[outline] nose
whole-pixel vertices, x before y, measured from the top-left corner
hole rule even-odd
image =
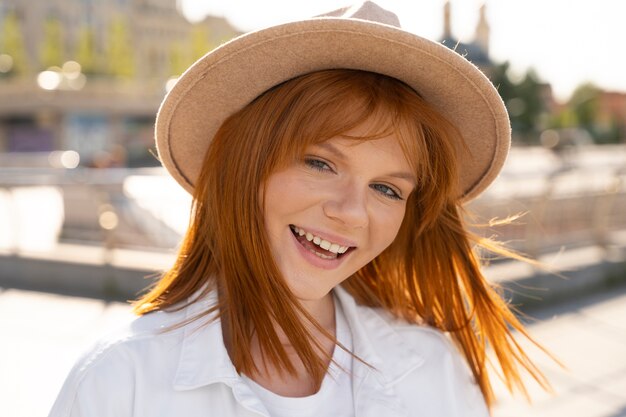
[[[369,222],[369,217],[367,207],[367,193],[364,187],[360,187],[355,183],[350,183],[334,189],[332,195],[327,199],[323,205],[323,209],[326,216],[351,228],[363,228],[367,226]]]

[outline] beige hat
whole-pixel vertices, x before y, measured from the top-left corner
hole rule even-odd
[[[367,1],[356,6],[339,10],[324,16],[279,25],[242,35],[208,53],[197,61],[182,75],[161,104],[156,120],[156,144],[162,164],[183,188],[192,193],[209,144],[224,120],[270,88],[286,80],[315,71],[327,69],[359,69],[388,75],[407,83],[459,129],[470,153],[458,146],[462,200],[467,201],[477,196],[495,179],[504,162],[510,146],[510,124],[506,109],[496,89],[480,70],[457,53],[444,46],[400,29],[397,16]]]

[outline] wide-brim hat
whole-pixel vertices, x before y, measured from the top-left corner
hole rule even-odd
[[[353,7],[341,9],[324,16],[282,24],[242,35],[211,51],[197,61],[181,76],[162,102],[157,115],[155,136],[159,158],[166,169],[185,190],[192,193],[210,142],[225,119],[248,104],[268,89],[287,80],[315,71],[329,69],[357,69],[379,73],[398,79],[409,85],[457,127],[466,145],[458,144],[457,149],[462,200],[467,201],[477,196],[496,178],[506,158],[510,145],[510,123],[506,109],[496,89],[479,69],[463,57],[445,46],[400,29],[397,16],[368,1]]]

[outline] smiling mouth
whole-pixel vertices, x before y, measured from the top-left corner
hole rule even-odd
[[[344,246],[326,240],[294,225],[290,225],[291,231],[301,245],[306,249],[323,259],[332,260],[341,258],[356,248],[348,246]]]

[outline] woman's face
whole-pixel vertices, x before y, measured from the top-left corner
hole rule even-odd
[[[415,186],[416,180],[396,137],[392,135],[383,139],[358,141],[337,137],[320,144],[310,146],[301,160],[270,176],[265,187],[265,224],[275,262],[295,295],[302,301],[320,300],[333,288],[369,262],[390,245],[396,236],[404,216],[407,198]],[[366,125],[348,132],[353,137],[365,132]]]

